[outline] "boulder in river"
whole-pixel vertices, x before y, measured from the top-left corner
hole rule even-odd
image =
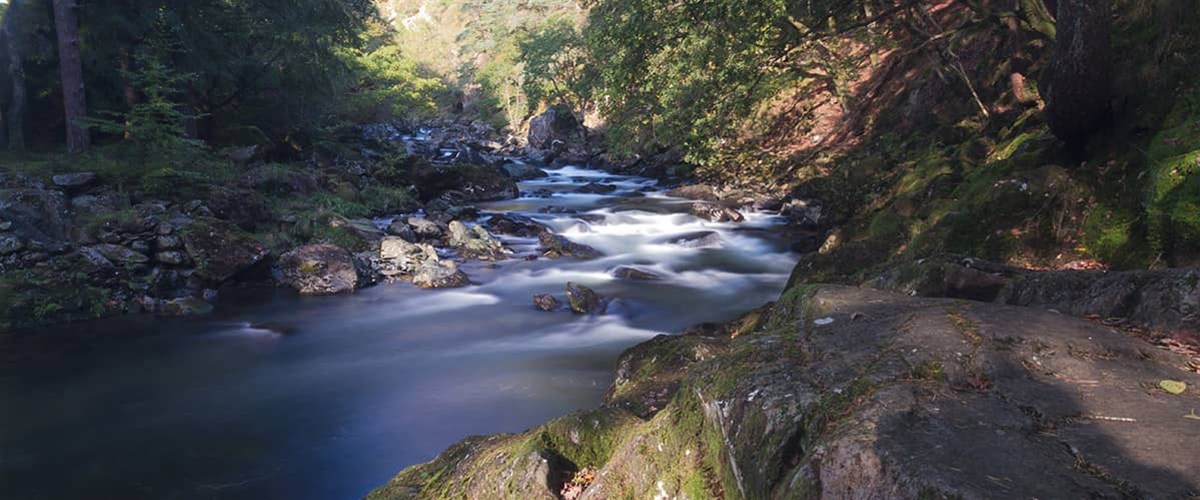
[[[538,294],[533,296],[533,302],[536,308],[542,311],[549,312],[558,311],[562,306],[561,302],[555,297],[549,294]]]
[[[576,189],[576,192],[587,194],[606,194],[611,193],[617,190],[617,186],[609,184],[603,184],[595,182],[590,182]]]
[[[480,226],[469,227],[460,221],[452,221],[449,225],[448,244],[457,250],[460,256],[469,259],[475,259],[487,261],[505,260],[511,252],[506,249],[502,243]]]
[[[547,177],[550,175],[540,168],[530,165],[522,163],[507,163],[499,167],[506,173],[515,180],[521,181]]]
[[[623,266],[615,268],[610,274],[619,279],[634,281],[655,281],[660,280],[663,278],[656,274],[633,267]]]
[[[281,256],[279,261],[280,273],[280,281],[304,295],[331,295],[352,292],[358,287],[358,276],[352,255],[346,250],[331,244],[315,244],[298,248]]]
[[[418,242],[416,234],[412,226],[408,224],[405,220],[398,218],[390,223],[386,231],[388,235],[398,237],[409,242]]]
[[[656,240],[657,243],[669,244],[687,248],[697,248],[719,246],[722,241],[720,234],[714,231],[696,231],[682,234],[673,235]]]
[[[427,264],[436,264],[441,261],[433,245],[411,243],[399,237],[386,237],[381,242],[377,266],[380,274],[388,278],[395,278],[403,276],[410,276],[416,273]]]
[[[412,278],[413,284],[426,289],[457,288],[470,285],[470,281],[467,275],[459,269],[453,261],[442,261],[435,263],[429,263],[421,267]]]
[[[744,221],[744,216],[739,212],[732,208],[724,207],[718,204],[705,202],[696,202],[691,205],[691,213],[696,216],[709,221],[718,223],[731,222],[740,222]]]
[[[598,258],[603,254],[589,246],[572,242],[566,238],[562,236],[547,232],[540,235],[539,240],[544,255],[550,258],[569,257],[573,257],[584,260]]]
[[[574,314],[605,314],[607,307],[607,303],[603,296],[588,287],[574,283],[568,283],[566,287],[569,306]]]
[[[418,240],[440,240],[444,235],[447,227],[429,219],[417,217],[411,217],[407,219],[407,223],[411,228]]]
[[[548,227],[530,218],[514,214],[496,214],[491,216],[486,224],[496,233],[522,237],[536,237],[551,230]]]

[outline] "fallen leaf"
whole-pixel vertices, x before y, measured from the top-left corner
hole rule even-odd
[[[1172,380],[1163,380],[1158,383],[1160,388],[1169,393],[1176,395],[1184,393],[1187,388],[1187,384],[1184,382]]]

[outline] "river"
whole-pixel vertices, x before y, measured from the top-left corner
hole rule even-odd
[[[466,435],[520,431],[571,411],[595,407],[603,399],[619,352],[643,340],[701,322],[729,320],[778,296],[796,259],[773,229],[782,218],[749,212],[745,223],[716,224],[688,215],[689,201],[665,197],[651,180],[571,167],[549,171],[550,177],[521,183],[523,198],[479,206],[486,212],[514,212],[533,217],[575,242],[593,246],[607,256],[593,261],[520,258],[536,252],[537,240],[503,237],[516,252],[515,258],[495,264],[470,262],[461,266],[476,284],[459,290],[425,291],[407,284],[376,286],[348,296],[303,298],[283,290],[262,287],[225,291],[216,314],[192,319],[127,318],[61,327],[34,333],[43,341],[0,347],[0,499],[357,499],[404,467],[427,460]],[[538,312],[531,303],[532,294],[553,293],[561,298],[568,281],[585,284],[613,300],[605,316]],[[654,282],[614,279],[612,269],[632,265],[662,277]],[[673,240],[702,231],[715,232],[701,249],[680,245]],[[592,180],[615,185],[618,191],[603,195],[574,192]],[[550,206],[577,213],[542,214]]]

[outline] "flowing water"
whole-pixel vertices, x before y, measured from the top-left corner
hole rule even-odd
[[[777,297],[796,258],[770,229],[782,220],[754,212],[741,224],[714,224],[686,214],[689,202],[660,195],[654,181],[568,167],[521,187],[540,196],[482,205],[486,212],[515,212],[536,218],[571,240],[595,247],[607,256],[593,261],[520,258],[537,252],[534,239],[503,238],[517,253],[513,260],[462,265],[476,285],[456,290],[424,291],[407,284],[377,286],[349,296],[302,298],[285,291],[261,288],[225,292],[217,314],[199,319],[168,320],[140,317],[78,325],[38,333],[53,350],[8,345],[0,359],[0,499],[169,499],[246,498],[329,499],[358,498],[405,466],[427,460],[466,435],[520,431],[574,410],[593,408],[603,399],[619,352],[643,340],[700,322],[726,320]],[[591,317],[536,311],[530,299],[534,293],[553,293],[561,298],[568,281],[585,284],[613,300],[606,315]],[[623,281],[609,274],[618,266],[634,266],[662,277],[658,281]],[[573,192],[592,180],[619,187],[607,196]],[[677,239],[712,231],[700,249],[678,244]]]

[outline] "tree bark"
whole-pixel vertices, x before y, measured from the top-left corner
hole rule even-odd
[[[1092,135],[1107,126],[1110,117],[1112,76],[1111,63],[1111,0],[1060,0],[1057,6],[1057,33],[1055,53],[1046,95],[1048,119],[1051,131],[1072,149],[1081,150]]]
[[[81,60],[79,31],[75,0],[53,0],[55,24],[57,39],[67,132],[67,146],[70,153],[84,152],[91,145],[88,131],[82,122],[86,115],[86,99]]]
[[[20,35],[17,31],[17,4],[10,3],[2,27],[4,39],[9,61],[8,69],[11,86],[11,91],[8,109],[5,117],[7,121],[8,149],[17,152],[23,152],[26,146],[24,135],[24,119],[26,103],[26,84],[20,40]]]

